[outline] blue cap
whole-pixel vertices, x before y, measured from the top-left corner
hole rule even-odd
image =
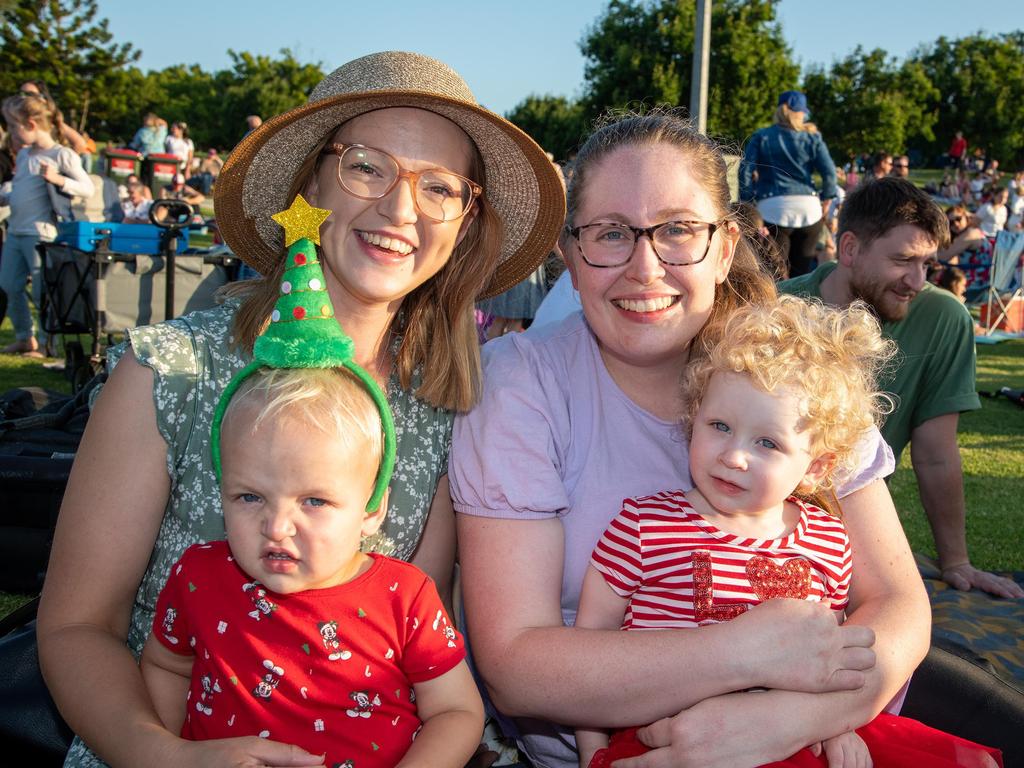
[[[785,104],[791,111],[806,113],[807,118],[810,116],[810,112],[805,94],[800,91],[784,91],[780,96],[778,101],[778,105]]]

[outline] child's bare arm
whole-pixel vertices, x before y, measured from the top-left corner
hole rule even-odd
[[[871,756],[866,744],[856,732],[850,731],[838,736],[824,740],[815,755],[819,755],[822,749],[825,753],[829,768],[871,768],[873,764]]]
[[[398,764],[399,768],[410,768],[422,766],[460,768],[466,764],[479,746],[483,728],[483,706],[474,681],[466,663],[462,661],[455,667],[439,677],[413,685],[418,713],[423,725],[405,756]]]
[[[194,656],[185,656],[173,653],[151,635],[144,646],[140,661],[140,667],[143,678],[157,713],[167,729],[174,734],[180,734],[186,712],[186,699],[190,682]]]
[[[591,629],[616,629],[621,626],[628,601],[613,591],[600,573],[591,565],[587,569],[582,590],[575,624],[576,628]],[[586,768],[597,751],[608,746],[609,740],[607,731],[596,729],[576,728],[576,736],[580,767]]]
[[[589,765],[594,755],[598,750],[608,747],[609,743],[609,736],[606,730],[577,728],[575,732],[580,768],[588,768]]]

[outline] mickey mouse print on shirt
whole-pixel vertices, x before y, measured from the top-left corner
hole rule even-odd
[[[451,670],[464,656],[462,640],[444,611],[430,581],[407,563],[376,555],[369,570],[351,582],[336,588],[278,595],[244,573],[230,558],[226,543],[216,543],[213,549],[186,551],[180,573],[173,573],[158,601],[154,629],[158,641],[176,653],[194,656],[187,718],[181,735],[193,739],[244,737],[266,733],[270,739],[296,744],[314,754],[326,753],[325,764],[355,768],[398,763],[420,726],[413,686]],[[163,623],[173,605],[170,638]]]

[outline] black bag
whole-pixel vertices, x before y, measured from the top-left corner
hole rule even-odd
[[[976,656],[968,649],[953,642],[935,638],[926,658],[914,673],[901,714],[920,721],[930,726],[1003,751],[1005,768],[1022,768],[1024,764],[1024,693],[1018,681],[1005,679],[994,673],[985,659]]]
[[[87,421],[89,392],[106,377],[101,374],[74,397],[38,388],[15,389],[0,396],[0,589],[23,593],[36,592],[41,588],[53,532],[71,465]],[[0,621],[0,752],[6,765],[61,766],[73,735],[62,719],[44,683],[39,666],[35,631],[38,597]]]
[[[89,392],[103,379],[99,376],[74,397],[33,387],[12,390],[0,396],[0,589],[20,593],[37,593],[41,588],[57,518],[74,457],[87,421]]]
[[[39,602],[37,598],[0,621],[0,751],[4,756],[4,763],[10,765],[61,766],[74,735],[61,717],[43,681],[39,667],[35,632],[36,626],[35,617]]]

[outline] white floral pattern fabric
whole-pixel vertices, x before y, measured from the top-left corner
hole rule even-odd
[[[159,432],[167,443],[167,469],[171,479],[171,490],[152,556],[135,599],[128,636],[128,646],[138,656],[152,626],[156,601],[172,566],[190,545],[224,538],[223,512],[210,454],[210,429],[217,402],[231,378],[252,359],[232,349],[231,327],[238,302],[231,299],[223,305],[158,324],[129,330],[130,345],[138,361],[154,371],[154,398]],[[453,412],[431,406],[401,388],[394,374],[385,389],[395,420],[397,461],[390,487],[387,517],[379,533],[364,542],[364,549],[407,561],[413,555],[422,533],[437,484],[447,470]],[[76,736],[64,765],[94,768],[105,765]],[[108,365],[111,371],[127,349],[127,343],[109,351]],[[413,392],[419,384],[418,374],[411,383]]]

